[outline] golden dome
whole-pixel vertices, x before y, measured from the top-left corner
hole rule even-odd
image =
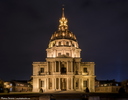
[[[71,31],[67,30],[65,31],[58,31],[54,32],[54,34],[52,36],[50,41],[52,41],[58,39],[68,39],[72,40],[77,41],[76,38],[76,37]]]
[[[56,30],[52,36],[51,35],[51,40],[49,41],[52,41],[58,39],[68,39],[72,40],[77,41],[76,38],[76,37],[72,32],[68,30],[68,25],[67,24],[68,20],[65,18],[64,13],[64,8],[62,8],[62,16],[59,21],[60,22],[59,27],[57,32]]]

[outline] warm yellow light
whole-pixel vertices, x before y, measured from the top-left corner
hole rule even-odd
[[[70,38],[72,36],[70,33]]]
[[[61,34],[64,36],[65,36],[65,33]]]

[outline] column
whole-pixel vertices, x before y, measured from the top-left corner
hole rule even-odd
[[[45,77],[44,88],[45,86],[44,92],[46,89],[46,79]]]
[[[52,72],[54,72],[54,62],[52,62]]]
[[[68,72],[68,60],[67,62],[67,74]]]
[[[56,73],[56,60],[55,62],[55,67],[54,65],[55,71]]]
[[[37,77],[37,92],[39,92],[39,79]]]
[[[83,79],[82,77],[82,83],[81,88],[83,91]]]
[[[47,89],[49,90],[49,77],[47,80],[47,87],[48,85]]]
[[[91,78],[87,79],[87,86],[90,92],[91,92],[90,87],[90,79]]]
[[[46,91],[48,88],[48,79],[46,77]]]
[[[68,86],[69,81],[67,77],[67,90],[69,90],[69,84]]]
[[[60,71],[60,60],[59,62],[59,73]]]
[[[76,91],[76,79],[74,77],[74,88]]]
[[[56,50],[54,50],[54,57],[56,57]]]
[[[79,88],[80,90],[80,85],[81,81],[80,83],[80,77],[79,80]]]
[[[54,86],[55,88],[54,83],[54,78],[52,78],[52,87],[53,91],[55,89]]]
[[[67,62],[67,74],[68,72],[68,60]]]
[[[81,71],[80,62],[78,62],[79,68],[79,72],[77,73],[81,74]]]
[[[95,80],[96,79],[92,78],[92,92],[95,92]]]
[[[73,90],[73,78],[71,78],[71,90]]]
[[[48,68],[49,66],[49,62],[47,62],[47,75],[49,71],[48,69],[50,68]]]
[[[72,71],[73,67],[73,62],[71,60],[71,72],[73,72],[73,69]]]
[[[60,89],[60,77],[59,79],[59,91]]]
[[[55,85],[55,91],[56,89],[56,78],[54,79]]]

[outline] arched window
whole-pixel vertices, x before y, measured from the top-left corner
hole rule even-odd
[[[66,42],[66,45],[69,45],[69,42]]]
[[[61,42],[59,42],[59,45],[61,45]]]

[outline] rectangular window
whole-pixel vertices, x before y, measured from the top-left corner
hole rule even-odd
[[[87,72],[87,68],[85,68],[83,70],[85,74]]]
[[[60,62],[56,61],[56,72],[59,72],[59,63]]]
[[[40,68],[40,73],[44,73],[44,68]]]
[[[85,81],[87,80],[83,81],[83,87],[87,87],[87,81]]]
[[[61,53],[58,53],[58,56],[61,56]]]
[[[66,53],[67,56],[69,56],[69,53]]]
[[[41,81],[40,85],[41,83],[41,87],[44,87],[44,81]]]

